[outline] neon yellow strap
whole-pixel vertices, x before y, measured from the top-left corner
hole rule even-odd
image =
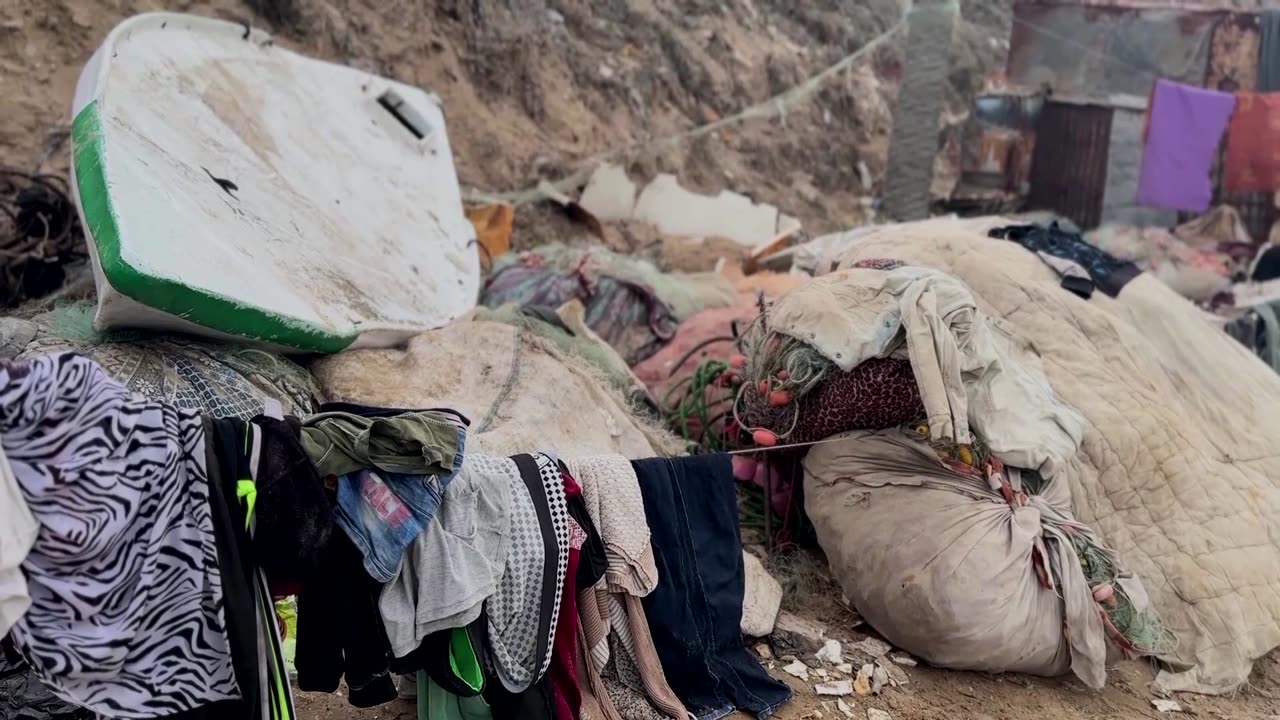
[[[237,497],[240,502],[247,506],[245,518],[245,523],[246,531],[249,531],[255,508],[257,495],[256,483],[252,480],[246,479],[237,481]]]

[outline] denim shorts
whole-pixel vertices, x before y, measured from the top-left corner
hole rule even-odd
[[[407,475],[365,468],[339,478],[335,520],[364,557],[364,567],[371,577],[382,583],[390,582],[398,573],[406,549],[426,528],[439,508],[445,489],[460,470],[464,457],[466,431],[458,427],[456,448],[450,473],[438,475]]]

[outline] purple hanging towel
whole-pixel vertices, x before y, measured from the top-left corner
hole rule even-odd
[[[1211,168],[1214,158],[1235,106],[1235,97],[1230,94],[1157,79],[1151,99],[1137,200],[1142,205],[1167,209],[1203,212],[1209,208],[1212,198]]]

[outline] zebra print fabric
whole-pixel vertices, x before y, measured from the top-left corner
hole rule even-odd
[[[211,702],[239,698],[229,652],[206,473],[203,425],[197,412],[134,397],[92,360],[72,354],[55,354],[17,363],[0,363],[0,439],[26,501],[41,527],[36,542],[24,564],[33,605],[12,631],[15,644],[55,695],[111,718],[135,719],[152,718],[193,710]]]

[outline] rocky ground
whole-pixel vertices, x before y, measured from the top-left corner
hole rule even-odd
[[[795,214],[811,233],[848,227],[862,220],[882,180],[901,60],[901,34],[895,34],[829,81],[808,86],[804,81],[894,29],[904,10],[899,0],[723,0],[144,0],[0,0],[0,165],[65,174],[70,101],[80,68],[114,23],[134,13],[164,9],[204,14],[264,26],[286,47],[423,86],[443,97],[461,180],[470,189],[490,193],[518,191],[590,168],[604,156],[625,164],[637,178],[674,171],[686,186],[709,193],[732,188]],[[1120,663],[1104,692],[1090,692],[1073,680],[985,675],[900,666],[908,683],[843,699],[857,719],[879,709],[897,720],[969,718],[986,720],[1162,717],[1151,704],[1151,669],[1139,663]],[[964,0],[952,52],[949,101],[939,142],[953,136],[970,97],[1007,51],[1007,0]],[[1270,657],[1259,662],[1252,684],[1233,698],[1175,697],[1189,715],[1223,720],[1280,716],[1280,670]],[[831,599],[839,593],[815,592],[787,599],[796,616],[822,624],[845,647],[866,637],[855,616]],[[351,710],[340,695],[301,694],[298,720],[415,718],[415,708],[403,702],[366,711]],[[787,674],[775,644],[771,670],[797,688],[797,698],[779,711],[780,720],[839,719],[846,716],[834,699],[815,696],[816,671],[808,683]],[[704,134],[697,129],[763,103],[769,112]],[[517,222],[531,242],[554,240],[556,224],[535,222]],[[940,152],[937,192],[955,180],[954,157]],[[780,107],[766,101],[798,86],[808,88]],[[801,652],[798,659],[838,676],[839,672]]]

